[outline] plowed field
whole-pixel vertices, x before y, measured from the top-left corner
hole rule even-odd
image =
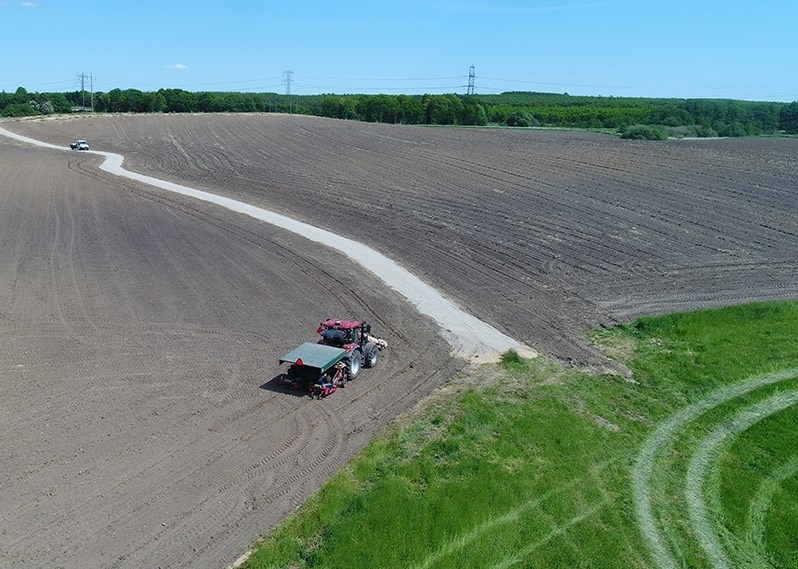
[[[97,171],[98,157],[39,149],[3,140],[0,144],[0,428],[0,567],[224,567],[246,550],[259,534],[292,510],[395,415],[441,383],[459,367],[433,325],[339,255],[221,210],[176,199]],[[351,314],[366,317],[390,344],[378,366],[327,400],[317,401],[285,394],[270,381],[279,373],[277,359],[300,342],[312,339],[319,319],[332,314]]]
[[[584,363],[593,357],[578,333],[584,329],[640,315],[766,299],[794,297],[798,292],[798,139],[741,139],[652,142],[624,141],[603,135],[560,132],[422,128],[371,124],[284,115],[197,116],[127,116],[65,121],[9,123],[10,129],[58,144],[80,136],[89,139],[93,147],[125,154],[128,168],[232,196],[368,242],[503,331],[545,353]]]
[[[0,491],[2,555],[11,565],[218,566],[230,561],[261,531],[288,512],[389,419],[449,376],[459,366],[429,322],[345,258],[296,237],[204,204],[121,180],[96,170],[98,157],[43,150],[4,140],[0,143],[0,308],[2,428],[8,435]],[[275,210],[367,243],[399,262],[483,320],[543,353],[586,366],[603,362],[581,337],[582,330],[648,314],[758,300],[798,297],[798,139],[755,139],[652,142],[621,141],[605,135],[557,132],[419,128],[279,115],[96,116],[64,120],[4,122],[3,127],[56,145],[86,137],[94,148],[124,154],[127,168]],[[321,314],[355,313],[369,319],[392,346],[379,367],[321,404],[269,391],[277,356],[308,336]]]

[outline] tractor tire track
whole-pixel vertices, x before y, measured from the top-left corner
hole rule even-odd
[[[149,176],[125,170],[122,166],[124,159],[121,155],[108,152],[88,151],[106,158],[100,168],[105,171],[149,185],[211,203],[251,217],[297,234],[307,239],[335,249],[368,270],[387,285],[415,305],[420,312],[434,319],[441,328],[442,335],[451,343],[454,350],[467,357],[476,356],[486,356],[495,358],[508,349],[513,349],[524,352],[528,355],[535,355],[533,351],[486,323],[465,312],[435,289],[396,263],[374,249],[356,241],[276,213],[246,203]],[[50,148],[52,145],[0,128],[1,134],[22,142]]]
[[[492,569],[507,569],[520,563],[528,562],[530,558],[535,551],[549,542],[565,534],[588,518],[598,513],[608,505],[609,500],[604,500],[590,506],[583,512],[560,525],[556,525],[550,532],[540,539],[526,546],[492,566]]]
[[[544,350],[560,359],[597,367],[610,365],[583,341],[581,331],[648,314],[797,296],[798,269],[793,245],[798,236],[796,140],[670,141],[656,145],[618,140],[602,135],[552,132],[426,129],[274,114],[259,115],[117,117],[53,123],[30,121],[12,123],[13,129],[53,140],[69,135],[69,124],[87,125],[90,137],[126,156],[131,169],[254,204],[367,243],[392,257],[475,316],[524,343]]]
[[[164,565],[203,569],[230,561],[311,494],[395,415],[412,405],[466,364],[452,355],[433,323],[342,255],[246,217],[102,172],[94,155],[34,149],[14,142],[0,146],[0,195],[3,275],[0,296],[0,394],[0,427],[7,436],[2,457],[9,467],[0,476],[0,532],[5,536],[2,567],[53,566],[142,567]],[[329,399],[319,402],[275,389],[276,358],[294,343],[312,336],[318,319],[345,312],[364,316],[391,345],[377,368]],[[54,213],[61,223],[53,251]],[[50,210],[49,226],[39,213]]]
[[[734,566],[729,558],[713,524],[704,497],[703,487],[713,459],[718,455],[722,446],[729,444],[735,437],[755,424],[773,414],[798,404],[798,389],[778,394],[743,410],[717,428],[700,443],[690,462],[687,474],[685,496],[692,526],[700,544],[713,566],[718,569],[730,569]]]
[[[480,538],[493,531],[500,526],[517,522],[521,517],[531,511],[537,510],[549,500],[571,490],[578,485],[587,483],[587,477],[579,477],[562,484],[531,500],[522,504],[502,515],[487,519],[481,524],[462,534],[456,536],[451,540],[426,557],[420,564],[416,565],[416,569],[428,569],[445,557],[462,550]],[[584,513],[568,521],[564,526],[560,526],[553,532],[534,545],[529,553],[562,532],[558,531],[576,524],[605,506],[608,501],[603,501],[596,506],[591,507]],[[609,461],[597,465],[590,470],[593,475],[616,465],[616,461]],[[515,563],[523,561],[528,556],[514,557]],[[503,564],[509,561],[505,560]]]
[[[76,128],[97,147],[124,153],[129,169],[255,205],[364,242],[390,255],[476,316],[515,337],[570,363],[596,365],[596,355],[581,344],[582,330],[649,313],[798,295],[798,263],[795,259],[797,162],[793,140],[682,141],[648,145],[588,134],[412,128],[280,115],[79,117],[60,121],[8,121],[9,129],[54,143],[72,138]],[[321,312],[360,309],[390,337],[385,365],[321,404],[341,417],[347,457],[393,415],[445,379],[459,365],[433,333],[434,354],[423,349],[408,322],[432,329],[411,307],[393,302],[347,258],[244,216],[103,172],[95,155],[81,153],[68,165],[114,208],[92,197],[91,208],[74,207],[76,220],[118,216],[132,208],[131,227],[99,228],[87,241],[83,225],[74,251],[97,250],[88,274],[85,260],[75,259],[84,279],[106,283],[112,294],[94,288],[91,316],[102,332],[121,320],[179,322],[174,334],[161,336],[160,342],[196,355],[197,362],[170,353],[125,382],[92,386],[98,403],[108,405],[111,392],[133,409],[147,394],[145,428],[134,427],[135,412],[119,404],[109,405],[156,454],[149,463],[155,484],[172,485],[177,510],[162,498],[156,508],[167,529],[134,527],[155,515],[144,504],[132,520],[118,517],[109,523],[113,552],[135,551],[154,562],[164,539],[204,551],[191,566],[239,556],[229,544],[248,532],[228,526],[191,532],[192,514],[170,521],[173,510],[183,516],[192,500],[204,500],[210,489],[224,488],[222,499],[247,523],[266,530],[301,494],[282,493],[265,514],[255,506],[253,489],[291,471],[293,446],[271,460],[283,462],[278,470],[259,463],[296,427],[274,424],[274,446],[266,445],[271,420],[256,421],[260,408],[278,421],[310,420],[304,428],[315,429],[317,402],[276,393],[250,351],[262,352],[272,362],[283,343],[307,337],[301,330],[289,339],[269,326],[289,322],[286,295],[271,295],[273,288],[294,289],[301,282],[328,301],[303,304],[305,322]],[[110,503],[139,503],[147,490],[142,475],[114,486]],[[42,535],[67,550],[79,551],[82,535],[104,535],[103,525]],[[203,328],[180,297],[183,290],[214,323],[196,334],[196,347],[183,340],[193,327]],[[38,360],[16,344],[4,368],[8,379]],[[109,451],[118,462],[149,458],[136,442],[126,442]],[[0,206],[12,222],[15,204],[40,190],[29,185],[29,191],[0,195]],[[176,234],[145,218],[166,212],[167,225],[212,229],[200,243],[200,231]],[[0,228],[12,249],[3,259],[27,258],[12,228]],[[345,457],[335,457],[310,473],[309,490]],[[59,351],[89,365],[98,355],[65,345]],[[227,354],[210,331],[237,329]],[[39,507],[39,512],[75,510],[67,500]],[[284,280],[260,264],[263,257],[292,276]],[[18,280],[10,309],[18,312],[25,280]],[[253,405],[247,390],[261,385],[264,406]],[[214,478],[202,479],[203,463],[197,456],[213,460]],[[154,344],[136,339],[145,327],[130,332],[130,341],[150,352]],[[14,144],[0,147],[0,154],[29,158]],[[0,318],[0,334],[11,337],[19,327]],[[252,313],[275,305],[275,318],[252,318]],[[200,281],[212,292],[228,287],[215,300],[204,296]],[[107,249],[133,252],[135,262]],[[0,177],[22,179],[9,167]],[[139,253],[153,247],[155,263]],[[97,499],[92,510],[102,511],[107,500]],[[207,258],[192,252],[198,246],[211,252]],[[212,359],[243,362],[219,367]],[[184,471],[197,472],[196,488]],[[91,471],[105,473],[107,465],[99,463]],[[98,342],[88,329],[86,343]],[[68,451],[86,443],[78,438]],[[78,184],[70,199],[82,195]],[[226,462],[231,471],[219,478]],[[14,283],[14,269],[4,280]]]
[[[798,369],[791,369],[755,377],[718,390],[700,401],[682,409],[660,424],[645,442],[636,459],[631,473],[637,518],[641,531],[656,564],[663,569],[674,569],[679,566],[675,557],[668,547],[657,522],[652,503],[650,481],[658,457],[665,449],[667,444],[675,434],[704,413],[722,404],[758,389],[792,379],[798,374]]]
[[[586,134],[434,130],[278,115],[235,115],[220,117],[113,117],[114,127],[130,135],[123,147],[111,127],[90,132],[128,156],[134,169],[224,194],[374,243],[375,249],[401,255],[400,262],[437,288],[449,291],[461,307],[528,344],[542,346],[562,359],[592,360],[576,331],[654,311],[701,307],[794,294],[798,267],[765,265],[761,277],[734,267],[753,255],[775,263],[786,255],[785,236],[795,235],[794,174],[788,167],[790,141],[682,141],[653,146]],[[216,152],[230,157],[231,168],[216,172],[203,169]],[[719,260],[729,262],[723,282],[701,283]],[[170,136],[197,155],[201,166],[193,167],[169,140]],[[155,168],[154,156],[168,157],[174,171]],[[550,340],[551,325],[565,332]],[[351,220],[353,210],[363,217],[361,222]]]
[[[793,458],[772,472],[763,482],[757,490],[751,500],[746,523],[745,541],[750,544],[751,555],[755,562],[763,566],[768,564],[768,555],[765,543],[765,523],[775,495],[780,489],[784,481],[795,476],[798,471],[798,456]]]

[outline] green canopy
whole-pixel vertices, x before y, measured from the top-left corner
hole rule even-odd
[[[347,351],[343,349],[324,345],[305,342],[290,352],[280,358],[280,363],[288,362],[304,366],[316,368],[320,369],[322,373],[325,372],[348,355]]]

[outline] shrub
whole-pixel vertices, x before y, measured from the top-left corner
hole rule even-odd
[[[716,137],[719,135],[710,126],[700,125],[688,125],[690,126],[667,127],[665,129],[669,138],[674,138],[678,139],[685,138],[699,138]]]
[[[512,372],[526,372],[529,368],[529,362],[520,356],[517,351],[513,349],[510,349],[501,355],[500,361],[500,365],[505,369]]]
[[[696,125],[695,128],[696,132],[696,136],[706,138],[713,138],[718,136],[718,134],[711,126],[707,125]]]
[[[538,126],[540,123],[526,112],[522,111],[516,111],[507,117],[506,122],[507,126],[516,127],[523,127]]]
[[[779,117],[779,125],[781,129],[790,134],[798,134],[798,101],[796,101],[786,105],[781,109]]]
[[[734,121],[729,127],[727,134],[727,136],[732,137],[743,137],[748,135],[748,132],[743,124],[738,121]]]
[[[9,117],[19,117],[39,115],[41,112],[35,109],[28,103],[12,103],[5,107],[2,112],[2,116]]]
[[[696,132],[694,127],[690,126],[673,126],[665,128],[669,138],[675,138],[680,139],[690,137],[696,137]]]
[[[621,138],[628,139],[653,140],[665,140],[669,137],[666,131],[662,126],[648,125],[634,125],[625,128],[621,135]]]

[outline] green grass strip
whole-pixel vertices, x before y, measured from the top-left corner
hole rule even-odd
[[[453,380],[420,408],[396,421],[257,548],[245,566],[254,569],[350,569],[369,568],[466,569],[540,567],[588,567],[598,569],[669,567],[709,568],[713,565],[695,534],[684,490],[690,462],[710,437],[732,417],[777,394],[798,390],[798,302],[760,304],[654,318],[595,333],[594,337],[633,372],[633,378],[585,373],[539,358],[529,361],[509,352],[500,364],[480,366]],[[752,569],[760,566],[748,535],[756,532],[771,567],[798,567],[798,542],[793,531],[798,512],[790,500],[798,482],[789,478],[788,468],[775,472],[798,448],[791,426],[798,414],[793,408],[761,421],[740,436],[730,434],[708,456],[709,470],[694,469],[711,521],[730,561]],[[653,538],[662,542],[662,556],[648,550]],[[788,502],[778,509],[766,506],[782,495]],[[648,535],[643,522],[649,511]]]

